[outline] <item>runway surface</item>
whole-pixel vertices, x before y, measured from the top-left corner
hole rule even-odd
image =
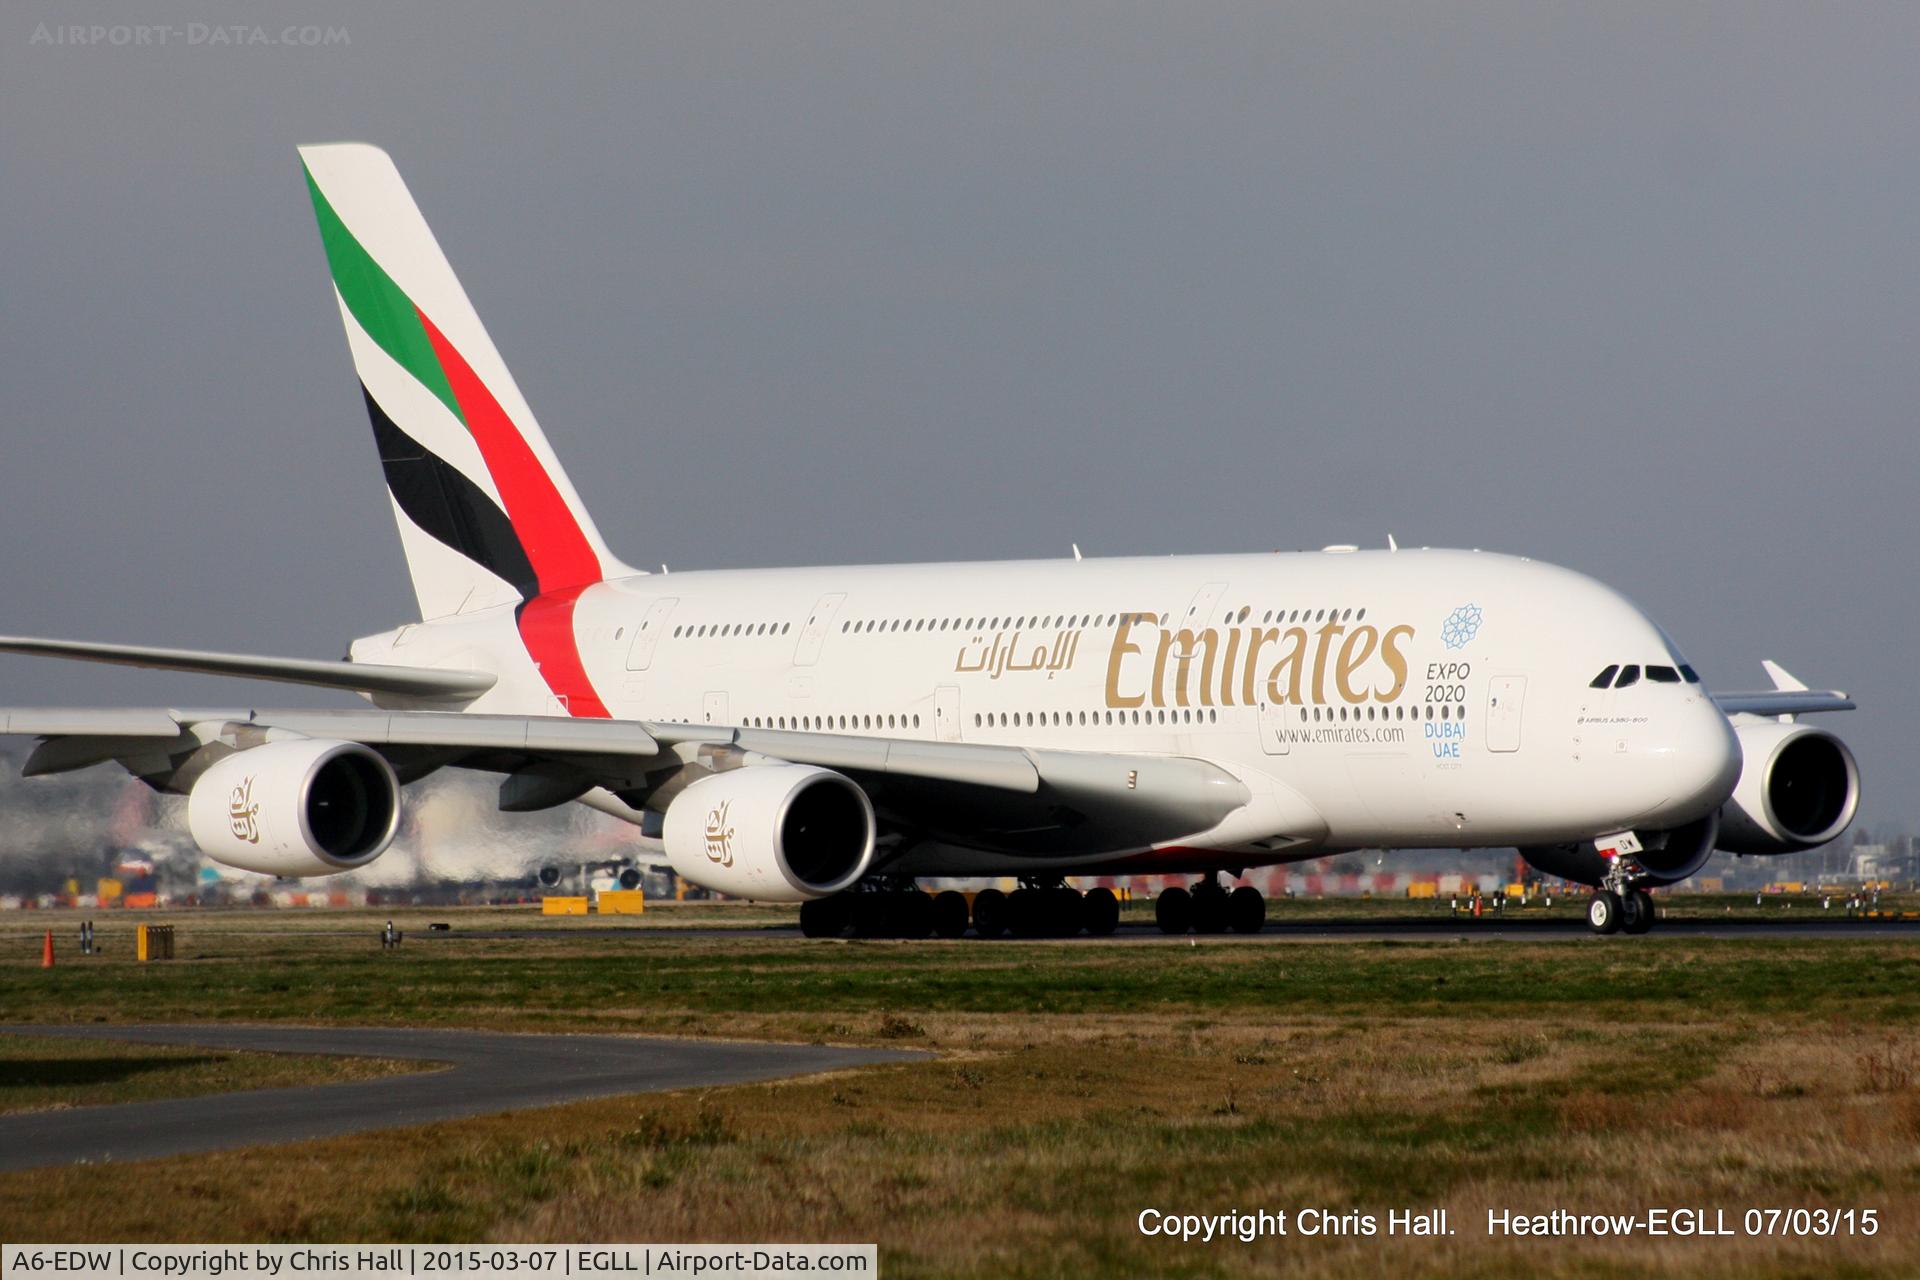
[[[1063,941],[1155,945],[1234,943],[1253,945],[1294,941],[1503,939],[1530,941],[1599,941],[1580,917],[1503,919],[1493,914],[1480,919],[1464,918],[1290,920],[1270,918],[1262,932],[1252,935],[1165,936],[1151,923],[1124,923],[1113,936],[1097,939],[1082,937]],[[1763,919],[1692,917],[1661,920],[1645,938],[1621,935],[1612,940],[1625,945],[1666,936],[1747,938],[1920,938],[1920,921],[1847,920],[1843,913],[1808,910]],[[639,942],[646,940],[750,938],[799,940],[803,936],[797,926],[714,928],[669,926],[606,926],[596,922],[577,929],[463,929],[409,936],[426,941],[460,938],[520,940],[619,936]],[[1006,938],[987,942],[970,935],[951,945],[1017,946],[1021,940]]]
[[[0,1116],[0,1172],[83,1162],[122,1161],[296,1141],[597,1098],[695,1087],[744,1083],[924,1057],[910,1051],[589,1035],[532,1035],[436,1030],[284,1027],[252,1025],[61,1026],[0,1027],[0,1034],[39,1035],[238,1050],[422,1060],[449,1068],[371,1080]]]

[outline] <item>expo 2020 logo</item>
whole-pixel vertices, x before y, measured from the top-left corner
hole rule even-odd
[[[1442,629],[1442,639],[1448,649],[1460,649],[1472,640],[1482,625],[1483,613],[1479,605],[1467,604],[1455,609],[1447,618]]]

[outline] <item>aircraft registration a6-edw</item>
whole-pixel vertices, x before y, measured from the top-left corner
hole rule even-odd
[[[115,761],[159,790],[184,794],[193,839],[215,861],[268,875],[317,876],[365,867],[391,844],[406,784],[444,767],[500,773],[500,808],[523,812],[580,802],[638,825],[644,842],[687,880],[733,896],[800,903],[807,934],[1110,933],[1118,915],[1111,892],[1070,890],[1066,876],[1191,873],[1195,887],[1161,894],[1157,919],[1168,932],[1259,929],[1266,907],[1256,890],[1223,888],[1218,874],[1363,848],[1516,846],[1536,868],[1595,887],[1589,920],[1599,932],[1644,931],[1655,917],[1646,889],[1692,876],[1717,849],[1776,854],[1832,840],[1853,820],[1859,771],[1843,742],[1795,717],[1854,705],[1842,693],[1810,691],[1776,667],[1770,692],[1711,695],[1662,630],[1613,589],[1571,571],[1507,555],[1430,549],[665,573],[638,573],[609,553],[390,159],[376,147],[348,144],[302,148],[305,176],[423,619],[356,642],[342,663],[10,637],[1,650],[357,690],[371,710],[75,709],[0,712],[0,731],[40,737],[24,772],[41,774]],[[1016,893],[920,893],[916,877],[1018,877]]]

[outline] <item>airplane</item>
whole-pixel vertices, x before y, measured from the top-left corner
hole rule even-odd
[[[115,761],[157,790],[185,795],[192,839],[219,863],[272,876],[319,876],[366,867],[391,844],[407,785],[445,767],[500,774],[498,808],[523,813],[578,802],[638,826],[644,847],[688,881],[726,895],[798,904],[806,936],[1054,936],[1112,933],[1119,911],[1111,890],[1074,891],[1068,877],[1160,873],[1194,878],[1157,896],[1156,924],[1169,934],[1259,931],[1267,904],[1251,886],[1227,890],[1220,875],[1366,848],[1515,847],[1540,871],[1593,887],[1587,921],[1597,933],[1646,933],[1656,916],[1648,890],[1694,876],[1717,850],[1776,855],[1833,840],[1854,820],[1861,776],[1844,741],[1798,717],[1855,706],[1843,692],[1811,690],[1776,666],[1770,691],[1712,694],[1664,630],[1620,593],[1580,573],[1525,558],[1476,551],[1338,546],[1307,552],[863,566],[650,573],[627,566],[605,544],[386,152],[355,143],[300,147],[306,181],[415,593],[420,619],[354,641],[342,662],[22,637],[0,638],[0,651],[353,690],[368,709],[151,708],[0,710],[0,732],[39,738],[22,771],[33,776]],[[1013,893],[919,892],[921,878],[1015,877]]]

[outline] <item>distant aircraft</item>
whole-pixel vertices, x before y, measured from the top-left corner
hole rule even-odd
[[[514,813],[578,802],[629,821],[682,878],[730,896],[801,903],[805,933],[1056,935],[1115,928],[1114,895],[1066,888],[1066,876],[1171,872],[1195,877],[1156,902],[1167,932],[1258,930],[1266,903],[1248,886],[1228,892],[1217,876],[1367,847],[1516,847],[1540,870],[1593,886],[1592,928],[1641,933],[1654,922],[1647,889],[1692,876],[1716,849],[1779,854],[1832,840],[1852,822],[1860,788],[1855,760],[1841,740],[1794,717],[1854,706],[1843,693],[1811,691],[1776,668],[1770,692],[1710,694],[1664,632],[1618,592],[1569,570],[1506,555],[1429,549],[1102,559],[643,574],[613,557],[594,526],[391,161],[374,146],[303,147],[307,182],[422,618],[356,642],[341,663],[13,637],[0,650],[357,690],[373,710],[95,709],[0,711],[0,731],[40,737],[25,771],[37,775],[115,760],[159,790],[186,794],[192,837],[216,861],[275,876],[318,876],[365,866],[389,847],[407,784],[445,767],[500,773],[499,808]],[[1017,893],[920,894],[915,877],[1018,877]]]

